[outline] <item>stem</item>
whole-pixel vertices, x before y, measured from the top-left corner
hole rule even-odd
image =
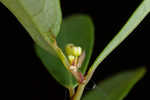
[[[58,56],[66,68],[66,69],[70,71],[69,68],[70,65],[66,57],[60,48],[57,46],[55,49],[56,52]]]
[[[59,46],[57,44],[56,38],[53,34],[50,36],[52,43],[49,43],[52,47],[56,53],[59,58],[62,62],[66,68],[66,69],[70,71],[69,68],[70,65],[68,60],[61,49],[60,47],[59,49]]]
[[[72,100],[80,100],[81,97],[83,93],[84,89],[84,86],[85,88],[86,84],[80,84],[77,89],[76,94],[74,95]]]
[[[88,72],[86,76],[85,77],[85,81],[83,83],[79,84],[78,88],[77,89],[76,93],[73,98],[72,100],[80,100],[81,98],[85,87],[88,83],[92,77],[93,73],[94,75],[95,69],[92,68],[94,67],[91,67]]]
[[[70,98],[72,98],[74,94],[75,93],[74,88],[68,88],[70,96]]]

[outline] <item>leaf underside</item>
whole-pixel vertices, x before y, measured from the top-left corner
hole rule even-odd
[[[60,29],[61,19],[62,19],[60,7],[59,0],[38,0],[38,3],[37,0],[0,0],[0,2],[6,6],[16,17],[29,33],[30,35],[37,44],[49,52],[53,52],[53,50],[51,46],[52,42],[52,41],[50,38],[51,34],[55,35],[56,37],[58,34]]]
[[[80,70],[83,74],[87,68],[88,63],[92,52],[94,37],[94,31],[93,24],[91,20],[88,16],[84,15],[73,15],[75,16],[66,17],[68,18],[64,19],[60,32],[57,38],[57,41],[60,48],[65,52],[64,49],[66,45],[66,44],[71,43],[76,44],[74,45],[80,46],[85,50],[86,54],[86,58],[82,65],[82,66]],[[41,48],[37,46],[36,47],[36,52],[39,57],[42,61],[43,63],[50,73],[59,83],[67,88],[74,88],[77,84],[76,80],[74,78],[71,73],[66,70],[64,66],[58,58],[50,54]]]
[[[135,70],[131,70],[123,72],[121,72],[107,79],[106,79],[98,84],[95,89],[87,93],[83,98],[83,100],[123,100],[124,98],[135,84],[137,82],[143,77],[146,71],[147,70],[143,67],[142,67],[140,68],[139,68]]]

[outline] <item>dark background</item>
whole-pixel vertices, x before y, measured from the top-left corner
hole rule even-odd
[[[0,3],[0,32],[1,56],[2,60],[0,65],[3,73],[2,75],[4,86],[2,85],[4,89],[3,93],[7,95],[5,98],[9,97],[22,100],[23,99],[30,100],[28,99],[35,100],[54,100],[51,98],[55,98],[55,100],[63,100],[67,99],[67,90],[57,83],[51,76],[44,67],[40,61],[37,57],[34,51],[33,45],[33,41],[27,32],[10,12]],[[122,71],[126,69],[131,69],[136,68],[142,66],[147,66],[148,71],[144,78],[136,84],[129,94],[125,99],[126,100],[140,99],[145,100],[150,100],[149,94],[148,96],[150,87],[148,83],[150,79],[149,45],[150,41],[149,37],[150,29],[149,30],[150,22],[150,13],[142,22],[124,42],[113,52],[109,55],[99,67],[96,71],[92,79],[92,82],[86,87],[86,91],[91,90],[93,85],[106,77],[111,75],[114,73]],[[125,23],[129,17],[142,0],[107,0],[60,0],[63,14],[63,17],[65,17],[75,13],[81,13],[88,14],[93,20],[95,27],[95,42],[94,51],[91,59],[90,66],[97,56],[103,49],[106,45],[112,38],[121,28]]]

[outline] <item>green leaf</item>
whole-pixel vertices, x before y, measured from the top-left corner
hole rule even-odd
[[[59,36],[58,34],[57,41],[59,46],[65,53],[64,49],[66,45],[66,44],[71,43],[75,43],[73,44],[78,45],[80,46],[85,50],[86,54],[86,58],[81,68],[81,72],[85,72],[86,69],[92,52],[94,37],[94,31],[93,24],[91,20],[88,16],[84,15],[73,15],[75,16],[71,16],[65,19],[64,20],[61,29]],[[77,83],[76,81],[70,72],[67,71],[61,61],[56,57],[50,54],[41,48],[40,49],[37,45],[36,47],[36,52],[39,57],[42,61],[43,63],[50,73],[59,83],[67,88],[73,88],[75,87]]]
[[[123,72],[118,73],[118,74],[103,81],[98,84],[95,89],[87,93],[83,98],[83,100],[123,100],[124,98],[135,84],[138,81],[143,77],[146,71],[146,69],[142,67],[143,68],[139,68],[135,70],[131,70]]]
[[[122,43],[124,39],[125,40],[132,32],[140,23],[145,17],[146,15],[150,13],[150,0],[143,0],[143,1],[132,15],[127,22],[120,31],[109,43],[100,54],[96,59],[91,68],[91,70],[95,70],[98,66],[112,51],[119,45],[120,45],[121,41]]]
[[[35,42],[39,45],[46,50],[51,51],[52,49],[51,47],[52,41],[50,38],[50,37],[52,34],[56,36],[58,35],[60,29],[61,19],[61,12],[60,7],[59,0],[0,0],[0,2],[1,2],[12,12],[25,28],[29,33]]]
[[[62,27],[61,31],[57,38],[58,44],[62,49],[65,53],[65,48],[66,44],[71,43],[76,44],[74,45],[80,46],[85,50],[86,56],[84,63],[82,64],[81,71],[82,73],[86,73],[85,72],[92,53],[94,42],[94,26],[90,17],[86,15],[83,15],[79,14],[81,15],[76,14],[78,15],[73,15],[65,19],[63,24]]]

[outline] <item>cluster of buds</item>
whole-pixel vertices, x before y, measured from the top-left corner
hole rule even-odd
[[[82,56],[85,56],[85,52],[82,52],[82,48],[78,46],[76,46],[72,44],[67,44],[65,49],[67,54],[70,65],[69,68],[71,71],[73,75],[74,73],[75,78],[80,82],[81,82],[85,79],[84,78],[81,73],[82,72],[78,72],[80,71],[78,70],[81,65],[83,60],[84,60],[84,57]]]
[[[77,63],[77,61],[79,57],[82,53],[82,48],[78,46],[74,46],[73,44],[68,44],[66,47],[66,52],[68,56],[69,61],[71,65],[76,65]]]

